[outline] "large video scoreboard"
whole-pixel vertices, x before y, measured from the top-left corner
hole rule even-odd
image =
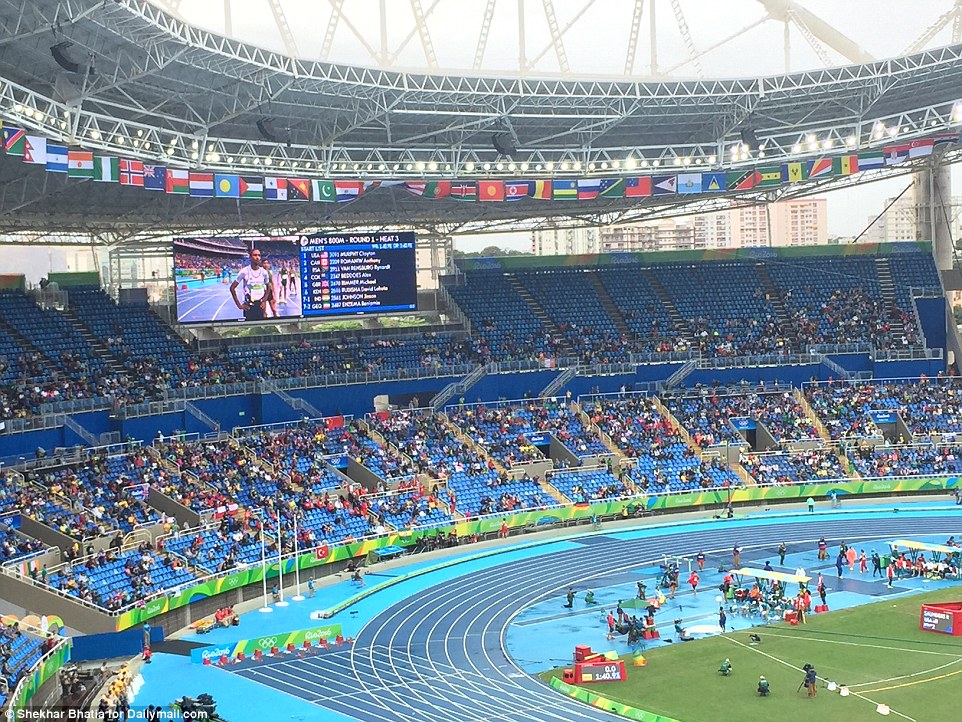
[[[230,290],[242,268],[250,264],[249,256],[252,249],[259,249],[263,266],[270,274],[271,293],[265,306],[265,321],[289,319],[413,311],[417,309],[415,233],[406,231],[357,234],[327,234],[292,236],[222,237],[181,238],[174,241],[174,270],[177,316],[179,323],[212,323],[244,320],[244,313],[235,302]]]
[[[303,287],[302,312],[304,317],[412,310],[416,310],[416,279],[415,234],[411,232],[390,232],[355,235],[330,235],[301,238],[300,262]]]

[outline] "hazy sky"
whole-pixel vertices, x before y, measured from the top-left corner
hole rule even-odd
[[[863,231],[872,219],[884,209],[886,199],[899,195],[911,182],[911,175],[904,175],[897,178],[861,185],[815,196],[827,198],[828,204],[827,212],[829,236],[854,237]],[[531,244],[530,233],[513,233],[509,234],[484,234],[456,238],[454,247],[467,252],[478,251],[487,246],[494,245],[520,250],[530,250]],[[953,196],[962,196],[962,164],[955,164],[952,168]],[[955,218],[962,212],[962,208],[954,206],[953,211]]]

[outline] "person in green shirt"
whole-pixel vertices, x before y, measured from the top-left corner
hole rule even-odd
[[[813,498],[811,496],[806,499],[807,508],[809,513],[813,513],[814,511],[814,506],[815,502]]]

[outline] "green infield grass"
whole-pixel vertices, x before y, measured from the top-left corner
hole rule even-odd
[[[723,722],[729,720],[773,720],[812,719],[821,722],[856,722],[882,719],[876,708],[881,703],[891,708],[887,719],[917,722],[945,722],[962,719],[962,637],[919,631],[919,617],[922,603],[962,601],[962,585],[807,617],[807,624],[796,626],[780,623],[652,649],[644,654],[647,666],[633,667],[631,655],[626,655],[627,681],[583,685],[584,689],[633,707],[684,722]],[[817,698],[809,699],[802,685],[804,664],[814,665],[820,677]],[[771,684],[771,696],[761,699],[756,692],[759,676],[764,675]],[[828,681],[847,686],[851,692],[846,698],[825,688]],[[726,678],[717,671],[724,658],[730,659],[734,672]],[[538,675],[546,681],[562,675],[560,668]],[[759,634],[761,642],[753,645],[748,634]]]

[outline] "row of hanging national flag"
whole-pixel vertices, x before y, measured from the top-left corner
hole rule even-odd
[[[479,180],[442,180],[392,181],[328,180],[242,175],[173,168],[142,161],[95,154],[91,151],[73,149],[40,136],[28,135],[24,129],[2,126],[2,146],[8,155],[21,157],[25,163],[45,166],[48,172],[65,174],[69,177],[199,198],[222,198],[341,203],[353,201],[375,186],[403,185],[410,194],[429,199],[449,199],[466,202],[510,202],[528,199],[544,201],[584,201],[602,198],[638,198],[745,191],[849,175],[896,165],[931,155],[937,143],[959,142],[959,134],[943,134],[877,150],[743,169],[610,178]]]

